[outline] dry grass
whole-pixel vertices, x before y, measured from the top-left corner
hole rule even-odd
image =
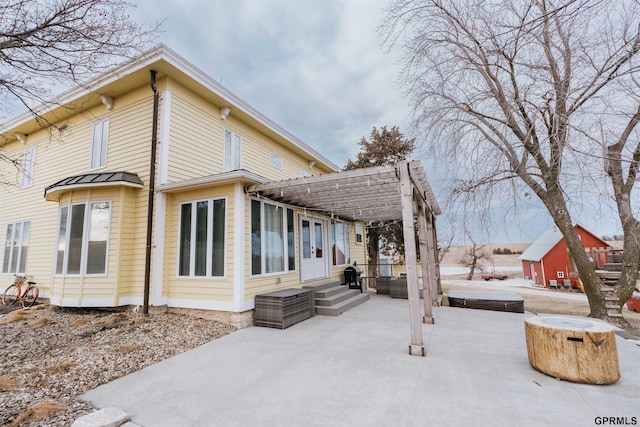
[[[104,326],[108,326],[113,325],[119,323],[123,321],[123,317],[118,315],[113,315],[115,316],[111,316],[104,321],[102,325]]]
[[[68,325],[70,327],[76,327],[90,323],[91,320],[83,318],[80,318],[75,320]]]
[[[133,352],[141,349],[142,348],[138,345],[134,344],[133,345],[129,345],[121,347],[116,351],[120,354],[125,354]]]
[[[46,317],[42,317],[32,322],[27,324],[26,326],[32,328],[36,328],[44,326],[48,324],[56,323],[55,321],[51,319]]]
[[[17,427],[31,421],[43,419],[58,411],[63,411],[68,409],[67,406],[55,401],[51,401],[47,402],[39,402],[29,407],[23,412],[12,422],[7,427]]]
[[[46,370],[46,374],[53,375],[62,373],[66,373],[69,371],[74,367],[78,365],[76,362],[68,361],[59,364],[51,367]]]
[[[0,377],[0,392],[7,391],[12,389],[22,384],[20,381],[15,379],[7,378]]]
[[[11,313],[7,318],[3,320],[0,324],[7,324],[22,321],[27,319],[29,315],[21,310],[20,311],[16,311]]]

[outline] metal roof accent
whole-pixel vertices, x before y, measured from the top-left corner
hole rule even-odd
[[[559,242],[563,239],[563,235],[555,226],[554,228],[546,231],[537,239],[520,255],[519,259],[529,261],[539,261]]]
[[[142,188],[144,184],[137,174],[123,171],[112,172],[94,173],[73,176],[65,178],[45,188],[44,193],[45,200],[52,201],[59,200],[53,195],[76,188],[103,186],[112,186],[119,185]]]
[[[253,196],[262,197],[282,203],[305,208],[313,212],[319,212],[343,219],[361,221],[398,220],[402,218],[402,211],[399,174],[395,165],[387,165],[286,180],[253,185],[247,188],[247,193]],[[423,169],[419,162],[413,161],[409,163],[414,188],[427,203],[434,214],[438,216],[441,212]]]

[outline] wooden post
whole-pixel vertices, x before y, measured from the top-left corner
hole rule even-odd
[[[429,262],[432,266],[429,271],[430,275],[431,289],[430,295],[432,306],[439,306],[438,297],[442,292],[440,284],[438,263],[437,260],[437,241],[435,237],[435,217],[429,210],[429,219],[427,222],[427,241],[430,249],[428,253]]]
[[[431,273],[432,267],[432,261],[431,252],[429,249],[426,211],[426,207],[424,203],[420,203],[418,207],[418,228],[419,244],[423,289],[424,314],[422,323],[433,324],[434,320],[432,312],[432,289],[436,286]]]
[[[423,344],[421,323],[420,318],[420,310],[418,286],[416,246],[414,229],[413,200],[413,186],[410,179],[409,170],[409,164],[406,162],[400,162],[397,167],[399,172],[403,227],[403,233],[405,248],[405,256],[407,264],[407,288],[410,311],[410,321],[411,341],[409,347],[409,355],[425,356],[426,352]]]

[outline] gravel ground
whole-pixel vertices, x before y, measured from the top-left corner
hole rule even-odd
[[[0,425],[23,426],[68,426],[77,418],[95,410],[91,404],[78,399],[79,395],[98,386],[233,332],[235,328],[224,323],[176,314],[156,314],[145,317],[138,313],[63,308],[41,305],[0,315]]]

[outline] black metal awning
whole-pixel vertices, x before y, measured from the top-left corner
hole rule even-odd
[[[92,173],[67,177],[45,188],[44,193],[45,199],[49,201],[55,201],[59,200],[59,195],[63,192],[76,188],[103,186],[127,186],[137,188],[143,188],[143,183],[137,174],[123,171],[114,172]]]

